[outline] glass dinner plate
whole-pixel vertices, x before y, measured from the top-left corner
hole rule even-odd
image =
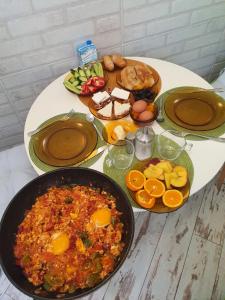
[[[182,87],[170,92],[165,94],[164,106],[165,112],[168,118],[178,125],[184,128],[192,130],[210,130],[218,127],[225,122],[225,101],[220,96],[213,92],[209,91],[203,91],[200,89],[193,87]]]
[[[153,153],[152,157],[148,160],[143,161],[139,161],[134,157],[133,162],[130,168],[125,170],[118,169],[108,166],[107,161],[109,155],[106,155],[103,166],[103,170],[105,174],[109,176],[117,182],[123,189],[128,196],[133,207],[140,208],[140,207],[136,202],[134,193],[128,190],[125,180],[127,173],[132,169],[137,169],[143,171],[150,160],[154,158],[159,158],[159,154],[156,145],[153,149]],[[188,181],[184,187],[180,188],[184,198],[183,205],[188,201],[190,191],[194,176],[194,167],[190,157],[186,151],[183,151],[177,159],[172,162],[177,165],[185,166],[188,172]],[[148,210],[157,213],[166,213],[171,212],[176,210],[181,207],[171,208],[164,206],[161,198],[158,198],[156,203],[154,207]],[[174,141],[170,140],[170,142],[175,144],[175,146],[177,145]]]
[[[95,149],[97,142],[97,134],[94,128],[91,124],[84,120],[77,118],[72,118],[65,121],[56,121],[42,130],[34,136],[34,143],[33,145],[36,156],[43,162],[49,165],[54,166],[70,166],[82,161],[84,159]]]
[[[186,185],[180,188],[174,188],[181,192],[183,196],[183,202],[181,206],[173,208],[168,207],[163,204],[162,197],[156,199],[156,202],[154,206],[150,209],[144,208],[146,210],[156,213],[168,213],[176,210],[185,204],[189,197],[191,185],[188,177]],[[147,168],[148,165],[151,160],[150,158],[149,161],[145,162],[139,162],[132,167],[132,169],[139,170],[139,171],[143,172],[145,168]],[[128,191],[134,202],[135,201],[137,203],[135,199],[135,192],[132,191],[128,189]],[[155,158],[151,159],[154,160],[154,159]],[[142,208],[141,205],[140,208]]]

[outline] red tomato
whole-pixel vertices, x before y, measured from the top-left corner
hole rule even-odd
[[[81,95],[86,95],[90,93],[90,90],[88,85],[84,84],[82,86]]]
[[[92,93],[94,93],[99,89],[95,86],[91,86],[93,85],[89,86],[89,91]]]
[[[87,86],[92,85],[92,78],[89,78],[85,83],[85,85],[89,85]]]
[[[103,77],[95,76],[93,77],[92,78],[92,85],[93,85],[100,88],[104,86],[105,84],[105,79]]]

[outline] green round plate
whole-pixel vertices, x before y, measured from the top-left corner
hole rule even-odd
[[[206,110],[206,114],[204,114],[200,121],[201,123],[205,123],[205,125],[191,125],[187,123],[199,122],[196,119],[196,114],[195,112],[194,120],[190,120],[189,113],[180,108],[183,106],[189,106],[192,100],[182,101],[183,97],[182,95],[181,100],[174,99],[180,96],[181,92],[183,96],[183,91],[197,89],[192,87],[179,87],[167,91],[158,97],[155,102],[158,105],[161,100],[165,104],[165,108],[163,104],[163,111],[164,121],[159,123],[162,128],[166,130],[171,129],[176,129],[176,130],[195,134],[196,133],[203,134],[207,136],[219,137],[221,135],[225,133],[225,102],[223,98],[212,92],[201,92],[207,94],[212,93],[215,100],[211,101],[215,104],[209,106],[208,102],[203,100],[203,105]],[[203,138],[197,137],[193,135],[188,135],[187,138],[189,140],[204,140]],[[211,127],[211,121],[215,126],[215,122],[221,123],[215,128],[206,130],[205,128]],[[198,107],[202,107],[202,98],[198,102]],[[175,109],[179,112],[174,111],[174,105],[175,107],[177,102],[179,107]],[[171,119],[168,115],[169,113],[174,114]],[[193,99],[193,94],[190,98],[190,94],[188,99]],[[220,107],[218,110],[213,105]],[[194,127],[194,130],[187,127]],[[172,109],[173,110],[168,113],[168,111]],[[170,98],[172,94],[174,97]],[[176,118],[176,122],[175,123],[174,118]],[[168,110],[166,114],[166,109]],[[179,115],[177,117],[176,113]]]
[[[123,189],[126,193],[133,207],[141,208],[135,201],[134,194],[127,189],[125,181],[126,174],[132,169],[136,169],[143,170],[148,162],[151,158],[149,160],[141,161],[141,162],[134,157],[132,164],[130,168],[126,170],[120,170],[116,169],[112,166],[109,167],[107,163],[108,155],[104,159],[103,169],[104,173],[109,176],[117,182]],[[187,152],[183,151],[179,157],[172,162],[176,165],[181,165],[187,168],[188,174],[188,181],[186,186],[182,190],[185,199],[183,204],[187,201],[194,176],[194,168],[191,160]],[[156,204],[152,209],[149,209],[149,211],[159,213],[165,213],[174,211],[178,208],[168,208],[163,205],[161,200],[159,199]],[[154,146],[152,157],[156,158],[160,157],[156,146]],[[178,146],[175,142],[171,141],[173,143]],[[155,135],[155,142],[157,138]]]
[[[39,128],[43,127],[43,130],[31,137],[29,145],[29,152],[31,159],[36,166],[43,171],[47,172],[58,168],[59,167],[76,165],[76,163],[80,162],[88,156],[96,147],[98,148],[106,143],[97,137],[96,131],[92,125],[85,120],[85,114],[79,113],[75,113],[68,121],[59,121],[64,114],[56,116],[44,122]],[[83,163],[82,166],[89,167],[102,155],[100,154]],[[94,121],[99,130],[102,131],[103,127],[102,123],[98,120]],[[81,141],[78,143],[78,139]],[[76,136],[76,139],[73,137]]]
[[[171,92],[167,93],[164,99],[164,107],[166,114],[173,122],[182,127],[187,129],[196,130],[210,130],[216,128],[221,125],[225,122],[225,101],[219,96],[215,93],[211,91],[201,91],[203,90],[198,88],[192,87],[187,88],[178,88]]]

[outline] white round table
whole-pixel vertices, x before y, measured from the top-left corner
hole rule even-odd
[[[35,165],[31,159],[29,153],[29,143],[30,139],[27,134],[30,131],[37,128],[41,124],[48,119],[62,113],[66,113],[73,108],[75,111],[85,113],[89,112],[88,107],[83,104],[76,95],[73,94],[66,90],[63,84],[65,73],[47,86],[37,98],[31,107],[26,119],[24,133],[24,141],[27,154],[32,165],[39,175],[45,173]],[[221,143],[208,140],[200,141],[192,141],[193,146],[190,152],[188,153],[193,163],[194,169],[194,178],[190,193],[192,195],[197,192],[207,184],[217,173],[223,165],[225,158],[225,143]],[[193,86],[205,88],[212,88],[212,86],[202,78],[188,69],[166,61],[156,59],[139,57],[132,57],[132,59],[138,60],[150,65],[157,70],[161,77],[162,83],[160,94],[170,89],[181,86]],[[103,161],[105,156],[105,152],[101,157],[91,168],[101,171],[103,170]],[[156,134],[162,132],[163,130],[157,122],[153,122],[152,127]]]

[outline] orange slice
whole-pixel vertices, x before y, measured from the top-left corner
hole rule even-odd
[[[137,191],[135,195],[135,198],[137,202],[141,207],[146,208],[152,208],[155,204],[155,198],[150,195],[143,189],[138,191]]]
[[[171,189],[173,190],[167,190],[164,194],[162,198],[164,205],[171,208],[175,208],[180,206],[183,202],[183,196],[181,192],[175,189]]]
[[[126,182],[126,186],[132,191],[137,191],[143,188],[145,181],[146,180],[144,174],[141,172],[137,170],[130,170],[126,176],[125,180]]]
[[[157,198],[161,197],[165,192],[165,187],[164,183],[159,180],[155,178],[150,178],[145,181],[144,186],[145,191],[150,195]]]

